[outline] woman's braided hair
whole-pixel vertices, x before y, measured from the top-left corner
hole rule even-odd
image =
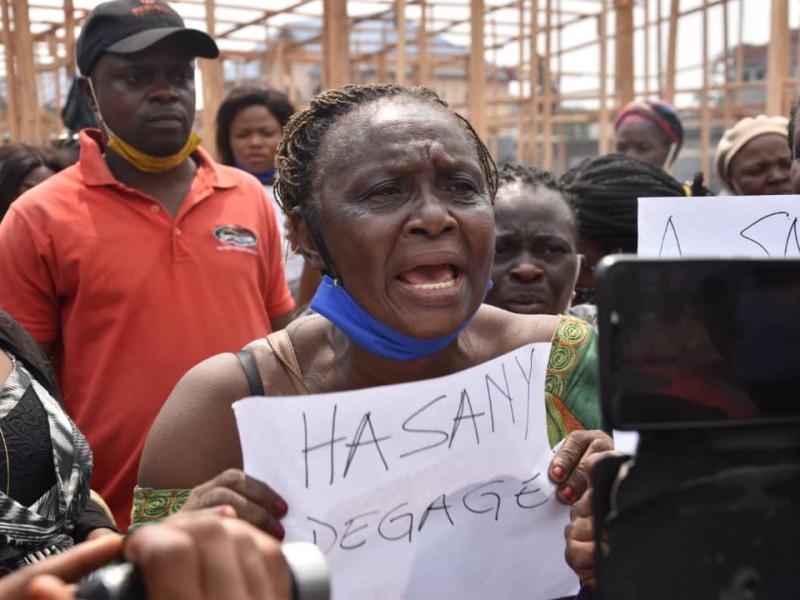
[[[536,167],[518,163],[506,163],[499,168],[498,175],[498,190],[505,186],[517,183],[528,186],[534,189],[541,187],[558,193],[563,199],[574,221],[575,215],[575,209],[573,201],[561,183],[552,172],[543,170]]]
[[[382,99],[402,96],[440,107],[453,115],[471,139],[479,160],[481,168],[485,176],[490,197],[494,199],[498,183],[496,166],[487,148],[468,121],[450,109],[447,103],[434,92],[424,87],[405,87],[394,84],[369,84],[365,85],[348,85],[322,92],[313,98],[308,108],[294,114],[284,129],[283,137],[277,152],[277,169],[276,196],[286,214],[298,206],[310,227],[313,222],[314,184],[317,156],[321,142],[334,123],[357,108]]]
[[[624,252],[635,253],[637,249],[638,197],[651,197],[687,196],[687,189],[663,169],[624,154],[615,153],[585,160],[565,173],[560,181],[575,204],[579,234],[598,243],[610,252],[620,249]],[[702,186],[702,179],[696,179],[691,186],[692,195],[707,195],[707,191]]]

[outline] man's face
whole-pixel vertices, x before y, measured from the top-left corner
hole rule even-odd
[[[168,156],[179,152],[186,142],[192,129],[195,109],[194,56],[175,41],[168,38],[139,53],[126,55],[106,53],[96,63],[91,74],[100,114],[112,132],[140,151],[155,156]]]

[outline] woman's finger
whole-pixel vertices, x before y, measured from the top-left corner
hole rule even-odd
[[[285,532],[277,517],[264,507],[251,501],[231,488],[225,487],[218,487],[208,491],[205,495],[206,501],[213,506],[229,505],[233,508],[239,518],[248,522],[279,539],[283,539]]]
[[[557,496],[563,503],[570,504],[581,498],[590,485],[591,466],[599,459],[601,454],[613,450],[613,440],[603,432],[572,432],[551,463],[550,478],[560,484]]]

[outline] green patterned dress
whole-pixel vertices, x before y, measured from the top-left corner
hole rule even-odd
[[[599,398],[596,331],[585,322],[571,317],[561,317],[553,336],[546,377],[545,393],[548,439],[552,448],[571,431],[583,429],[600,429],[602,425]],[[133,526],[161,519],[179,510],[185,503],[190,493],[189,489],[157,489],[136,487],[131,519]]]

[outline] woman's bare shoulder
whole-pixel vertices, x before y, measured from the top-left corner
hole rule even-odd
[[[196,365],[181,378],[163,406],[150,431],[145,444],[139,472],[139,485],[144,487],[163,488],[188,488],[203,482],[227,468],[242,466],[238,435],[232,405],[236,400],[249,395],[249,387],[243,369],[234,355],[227,353],[214,356]]]
[[[513,313],[488,305],[482,305],[475,317],[471,326],[472,333],[477,334],[483,339],[491,340],[493,345],[497,345],[498,353],[508,352],[526,344],[551,341],[561,317],[556,315],[526,315]]]

